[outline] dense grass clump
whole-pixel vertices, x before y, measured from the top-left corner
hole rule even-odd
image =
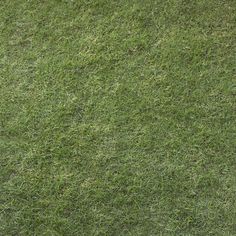
[[[34,236],[125,235],[143,236],[160,235],[220,235],[236,235],[236,152],[235,87],[236,65],[236,0],[119,0],[115,1],[101,0],[2,0],[0,4],[0,236]]]

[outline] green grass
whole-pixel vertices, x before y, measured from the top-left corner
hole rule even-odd
[[[169,235],[232,236],[236,235],[236,115],[235,111],[236,73],[236,0],[230,0],[89,0],[1,0],[0,5],[0,236],[40,236],[125,235],[144,236]]]

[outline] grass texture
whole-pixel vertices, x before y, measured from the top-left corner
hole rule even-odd
[[[0,236],[81,236],[86,235],[183,236],[236,235],[236,121],[235,117],[236,71],[236,0],[134,0],[1,0],[0,5]]]

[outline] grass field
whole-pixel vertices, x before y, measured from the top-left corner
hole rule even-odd
[[[236,55],[236,0],[230,0],[85,0],[1,0],[0,5],[0,236],[61,236],[104,235],[181,236],[236,235]]]

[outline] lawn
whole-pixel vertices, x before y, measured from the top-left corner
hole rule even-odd
[[[47,0],[1,0],[0,5],[0,236],[120,236],[124,235],[145,236],[209,236],[236,236],[236,63],[236,0]]]

